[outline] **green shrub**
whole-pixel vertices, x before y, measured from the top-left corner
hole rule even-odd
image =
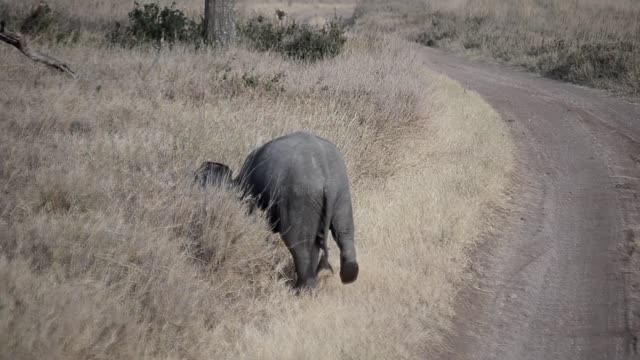
[[[245,23],[238,23],[238,34],[244,39],[255,49],[259,51],[280,51],[285,33],[285,28],[267,20],[264,16],[260,15],[250,19]]]
[[[440,41],[445,40],[457,39],[456,20],[455,16],[437,11],[429,15],[430,21],[425,25],[425,30],[418,35],[415,41],[426,46],[433,47],[437,47]]]
[[[346,41],[344,26],[338,18],[334,19],[320,29],[306,24],[299,24],[294,21],[285,24],[272,22],[262,16],[258,16],[238,25],[238,32],[242,38],[258,51],[272,51],[281,53],[293,59],[313,62],[321,59],[335,56],[340,53]]]
[[[129,46],[139,45],[145,43],[157,43],[164,41],[170,44],[177,42],[192,43],[199,44],[203,41],[202,34],[202,21],[197,21],[188,17],[180,10],[175,8],[175,2],[170,6],[166,6],[161,9],[158,4],[152,3],[141,5],[135,1],[133,10],[128,14],[129,24],[124,27],[117,22],[114,30],[107,36],[111,42]]]
[[[634,53],[633,43],[620,41],[613,43],[588,43],[578,46],[574,46],[563,48],[556,57],[543,57],[539,59],[538,65],[544,75],[553,78],[578,83],[584,83],[588,84],[594,81],[605,79],[619,82],[624,80],[632,71],[627,65],[631,63],[630,59]]]

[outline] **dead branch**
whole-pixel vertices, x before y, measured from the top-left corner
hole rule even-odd
[[[38,62],[43,63],[57,70],[65,73],[73,78],[77,77],[76,73],[70,69],[68,65],[60,61],[45,54],[35,50],[29,47],[25,36],[17,32],[13,32],[6,30],[4,20],[0,24],[0,40],[16,48],[26,56],[32,60]]]

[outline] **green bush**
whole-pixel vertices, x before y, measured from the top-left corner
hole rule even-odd
[[[430,15],[430,22],[425,23],[425,30],[419,34],[415,39],[415,41],[426,46],[433,47],[438,47],[440,41],[445,40],[451,40],[457,38],[456,20],[455,16],[437,11]]]
[[[320,29],[306,24],[299,24],[294,21],[285,24],[272,22],[262,16],[258,16],[238,25],[238,32],[242,38],[258,51],[272,51],[281,53],[293,59],[313,62],[325,58],[336,56],[343,49],[346,39],[344,27],[337,17]]]
[[[197,21],[188,17],[180,10],[175,8],[175,3],[168,7],[166,6],[161,9],[158,4],[152,3],[141,5],[135,1],[133,10],[128,14],[129,24],[124,27],[117,22],[114,30],[108,36],[111,42],[129,46],[139,45],[145,43],[157,43],[164,41],[170,44],[177,42],[192,43],[199,44],[203,41],[202,34],[202,21]]]
[[[630,60],[634,54],[634,43],[621,41],[612,43],[589,43],[563,48],[556,57],[541,57],[537,63],[543,75],[553,78],[578,83],[589,83],[595,80],[607,79],[618,82],[624,80],[633,70],[627,67],[631,62]]]

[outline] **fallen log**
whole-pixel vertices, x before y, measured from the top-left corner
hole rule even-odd
[[[25,36],[17,32],[13,32],[6,30],[4,20],[0,24],[0,40],[16,48],[27,57],[34,61],[42,63],[57,70],[65,73],[73,78],[77,77],[76,73],[70,69],[68,65],[56,59],[29,47],[27,39]]]

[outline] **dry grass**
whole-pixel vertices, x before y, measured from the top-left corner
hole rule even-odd
[[[360,36],[351,38],[343,55],[311,65],[288,62],[277,56],[233,48],[223,52],[176,47],[160,51],[113,48],[89,40],[67,45],[42,43],[49,52],[74,64],[81,77],[76,82],[24,60],[22,55],[5,47],[0,53],[2,93],[0,107],[0,359],[167,358],[282,358],[424,358],[426,350],[436,345],[452,314],[452,301],[468,261],[466,253],[487,227],[487,207],[498,203],[512,160],[512,146],[500,119],[478,96],[464,91],[459,85],[424,70],[417,49],[397,39]],[[278,237],[270,234],[260,214],[249,216],[230,193],[191,189],[191,173],[203,159],[226,162],[236,169],[251,148],[269,139],[299,129],[308,129],[335,142],[345,155],[353,187],[361,278],[354,285],[342,286],[335,277],[327,280],[316,295],[294,296],[285,282],[292,274],[290,257]],[[108,9],[94,19],[107,19]],[[332,262],[337,270],[335,247]]]
[[[596,0],[463,0],[395,1],[363,0],[359,2],[360,24],[369,31],[398,32],[404,36],[429,46],[443,47],[473,55],[488,57],[505,63],[517,65],[550,77],[636,95],[640,93],[640,2],[631,0],[600,1]]]
[[[327,14],[334,12],[338,14],[353,11],[356,5],[355,0],[351,1],[327,0],[313,0],[291,1],[274,0],[270,1],[241,0],[237,2],[239,13],[245,16],[249,16],[256,13],[273,15],[274,9],[280,9],[284,11],[290,16],[296,18],[303,18],[307,19],[315,16]]]
[[[133,8],[134,0],[112,0],[108,1],[96,0],[47,0],[47,2],[55,12],[61,24],[64,28],[88,30],[92,31],[99,27],[103,30],[112,27],[115,22],[125,22],[129,11]],[[257,13],[272,15],[275,9],[282,9],[292,16],[302,15],[306,18],[321,13],[335,11],[339,13],[352,10],[355,6],[355,1],[325,0],[297,0],[293,1],[273,0],[236,0],[236,9],[241,16],[251,16]],[[41,0],[26,0],[17,2],[10,0],[0,0],[0,16],[11,24],[11,19],[16,22],[25,17],[29,10],[38,4]],[[138,0],[139,3],[154,2],[162,6],[168,6],[173,3],[187,15],[194,18],[202,16],[204,9],[204,0]]]

